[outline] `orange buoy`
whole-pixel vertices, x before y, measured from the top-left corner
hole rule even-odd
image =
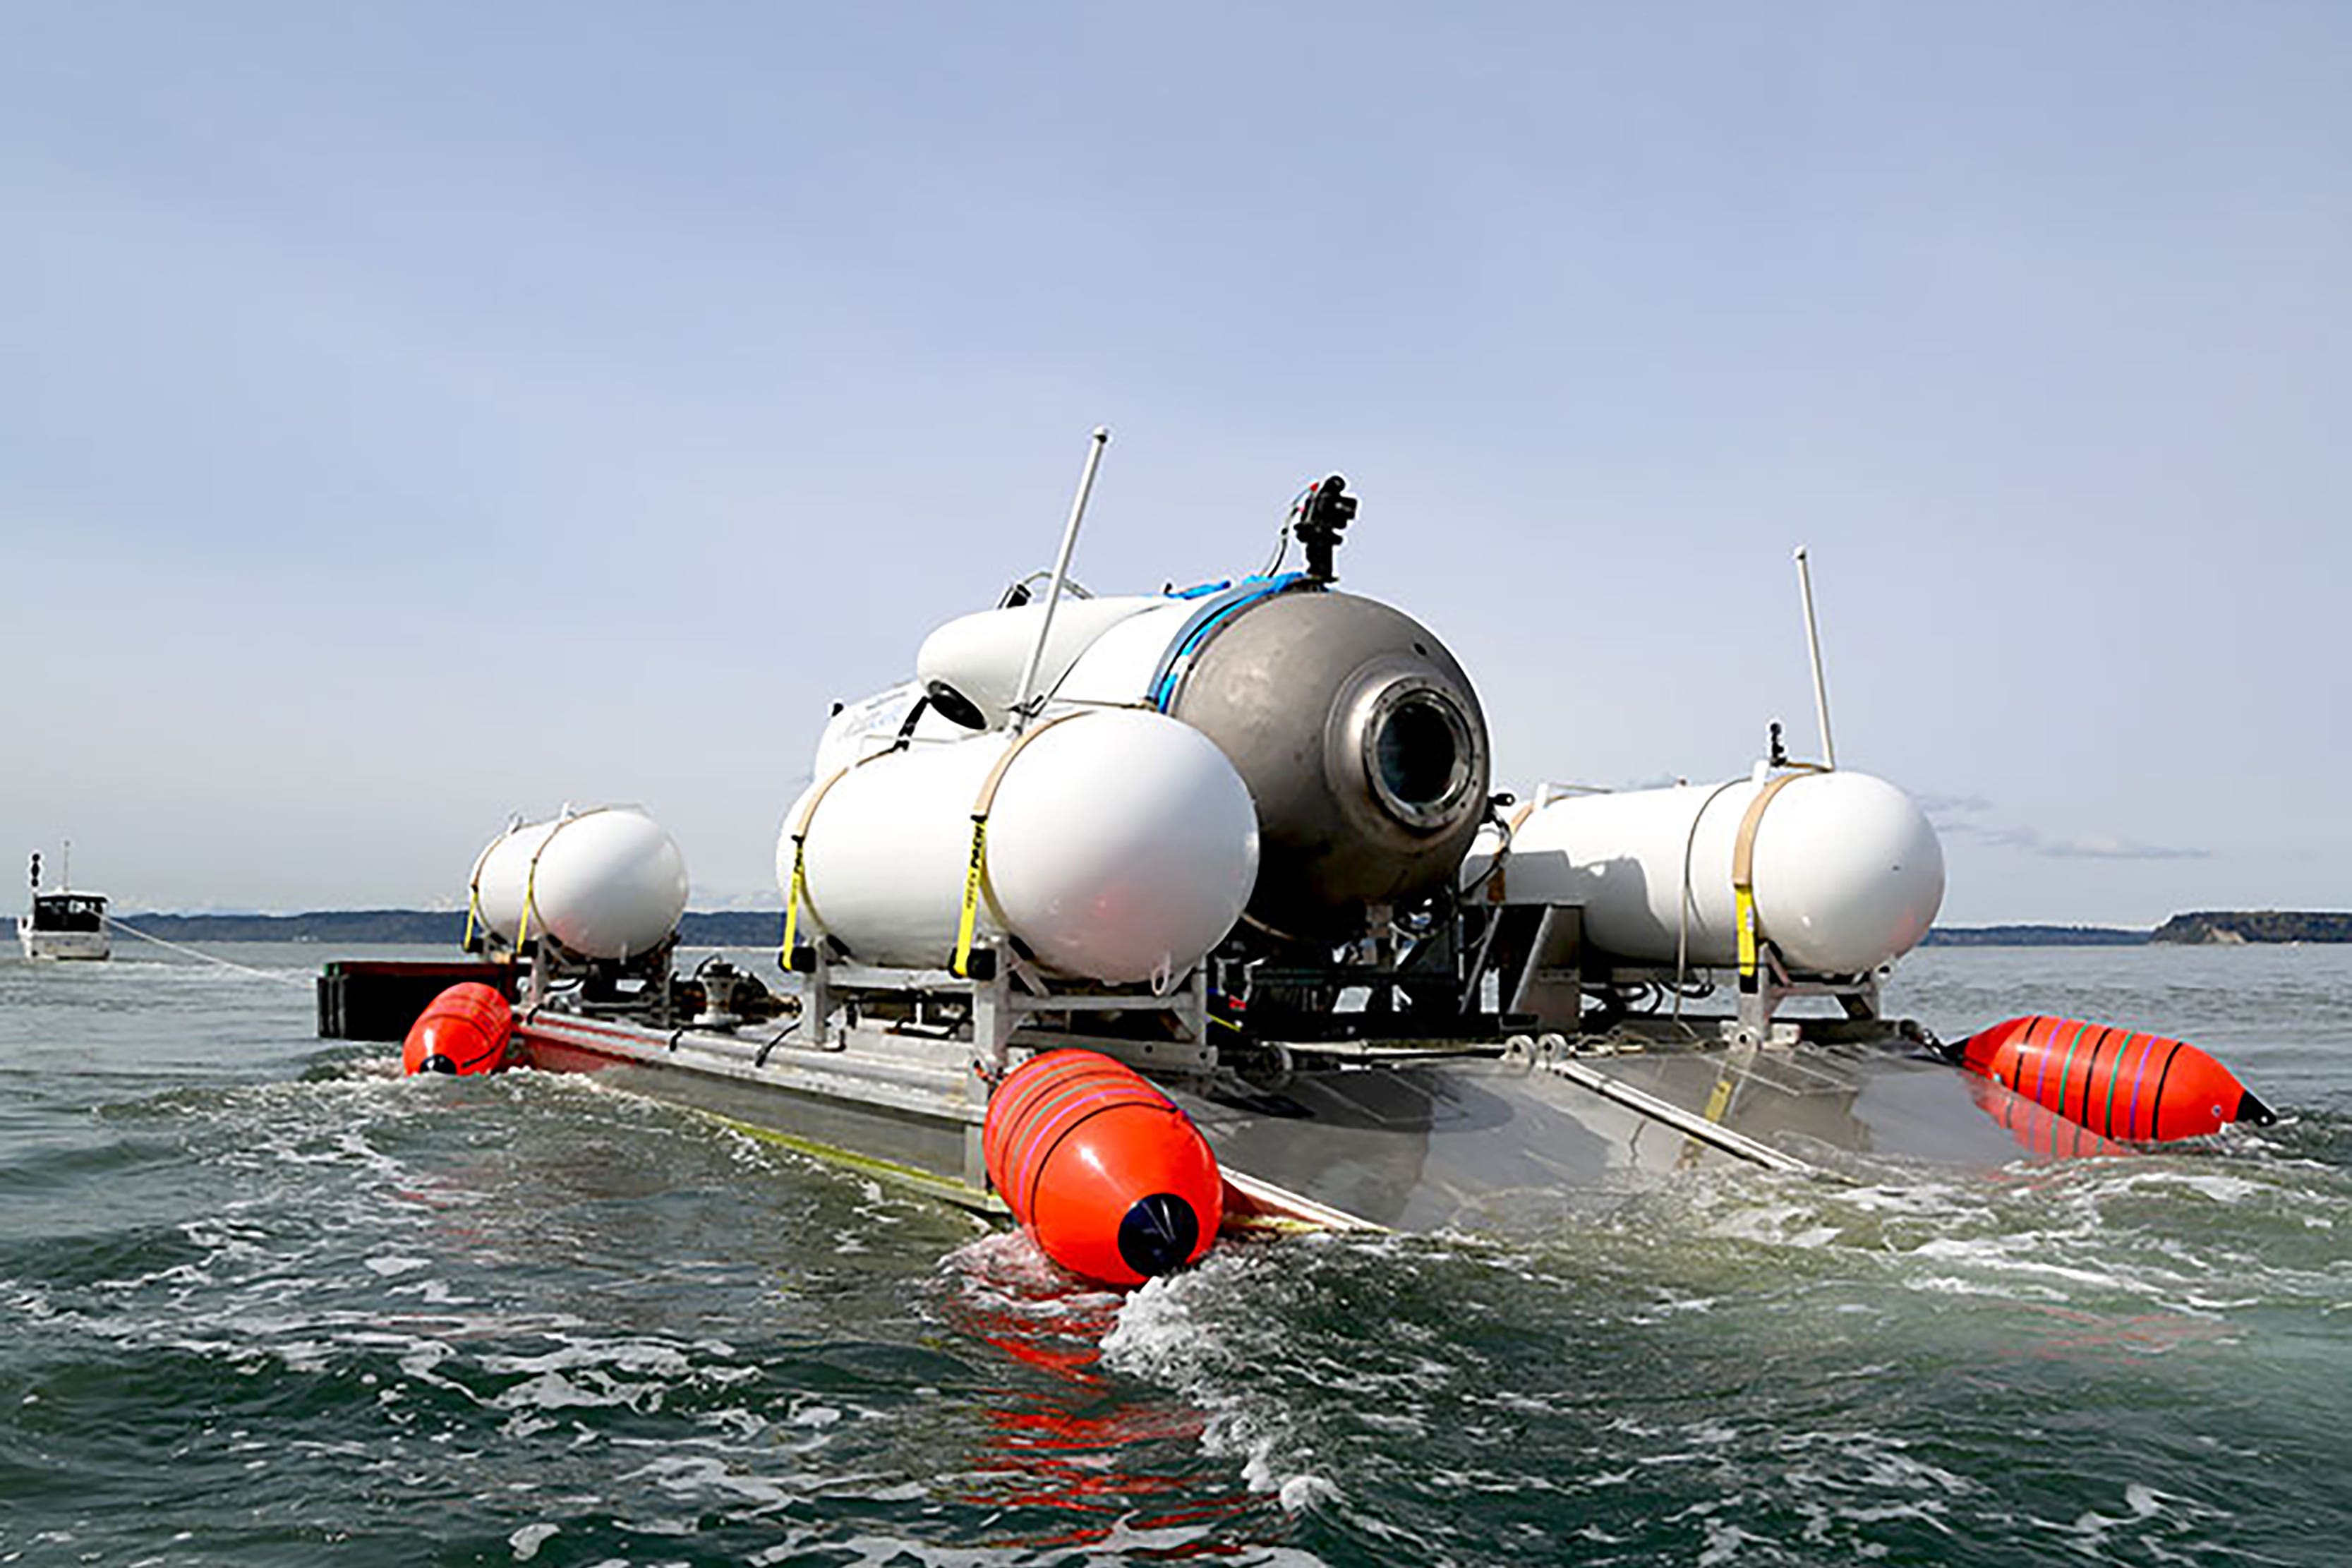
[[[2069,1019],[2036,1016],[2008,1020],[1969,1037],[1957,1047],[1961,1065],[2072,1122],[2108,1138],[2129,1141],[2159,1141],[2211,1133],[2226,1123],[2242,1120],[2266,1124],[2275,1120],[2272,1111],[2223,1066],[2201,1049],[2179,1040]]]
[[[426,1072],[465,1075],[496,1071],[503,1065],[513,1027],[510,1005],[498,991],[486,984],[468,982],[447,987],[428,1005],[405,1036],[403,1057],[404,1071],[411,1075]]]
[[[1205,1142],[1183,1111],[1139,1075],[1108,1057],[1082,1049],[1059,1049],[1035,1057],[1008,1076],[990,1098],[982,1136],[988,1175],[1015,1217],[1050,1258],[1073,1272],[1106,1283],[1130,1287],[1193,1261],[1208,1251],[1222,1221],[1223,1178]]]

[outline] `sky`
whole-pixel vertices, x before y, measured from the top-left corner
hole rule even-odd
[[[2151,924],[2184,909],[2352,907],[2347,513],[2352,507],[2352,8],[2327,3],[1713,4],[674,5],[0,0],[0,842],[48,852],[127,911],[461,905],[473,855],[515,815],[638,801],[679,840],[700,907],[776,907],[772,845],[829,705],[906,678],[924,631],[1051,560],[1093,426],[1114,430],[1073,571],[1098,592],[1255,570],[1300,484],[1339,471],[1362,500],[1339,574],[1434,628],[1479,685],[1503,787],[1720,778],[1747,771],[1778,719],[1800,755],[1819,754],[1792,550],[1810,549],[1839,763],[1892,778],[1928,807],[1948,863],[1944,921]]]

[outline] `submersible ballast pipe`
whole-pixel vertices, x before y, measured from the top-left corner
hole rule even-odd
[[[1091,435],[1091,444],[1049,583],[1038,636],[1029,656],[1009,712],[1011,729],[1017,734],[1025,727],[1030,718],[1028,704],[1048,639],[1055,611],[1066,579],[1069,563],[1100,459],[1111,435],[1107,426],[1097,426]]]

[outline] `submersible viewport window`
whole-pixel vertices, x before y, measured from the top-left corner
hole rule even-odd
[[[1427,829],[1446,826],[1458,818],[1474,774],[1474,749],[1469,726],[1458,704],[1439,688],[1402,681],[1384,690],[1375,703],[1364,731],[1364,767],[1376,799],[1391,815],[1410,826]]]

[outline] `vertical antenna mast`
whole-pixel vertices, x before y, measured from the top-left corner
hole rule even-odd
[[[1829,716],[1823,664],[1819,640],[1807,548],[1801,546],[1795,550],[1794,559],[1798,573],[1807,636],[1814,697],[1824,761],[1831,769],[1835,769],[1836,762]]]
[[[1091,437],[1091,443],[1047,590],[1040,628],[1025,666],[1010,712],[1011,730],[1016,734],[1025,728],[1031,717],[1028,708],[1085,510],[1101,458],[1111,434],[1106,426],[1097,426]]]

